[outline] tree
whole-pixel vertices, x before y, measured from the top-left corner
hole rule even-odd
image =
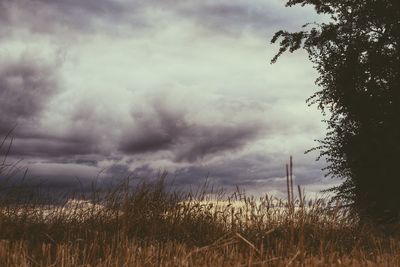
[[[293,52],[299,49],[305,49],[319,74],[316,84],[321,88],[307,100],[309,104],[316,104],[325,115],[329,114],[327,121],[327,134],[315,149],[320,152],[319,158],[324,157],[327,161],[327,176],[341,178],[344,182],[339,186],[331,189],[348,207],[357,212],[362,220],[370,220],[374,222],[391,222],[400,218],[400,143],[400,54],[399,50],[400,36],[400,0],[289,0],[285,6],[302,5],[313,5],[317,13],[328,15],[330,21],[323,23],[312,23],[304,25],[302,31],[292,33],[280,30],[275,34],[270,42],[275,43],[279,40],[280,49],[270,63],[275,63],[280,56],[287,51]]]

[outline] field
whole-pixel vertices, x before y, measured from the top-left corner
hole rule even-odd
[[[57,205],[46,203],[35,194],[27,195],[21,186],[7,187],[3,185],[1,189],[0,218],[0,266],[224,266],[400,266],[400,238],[395,228],[385,231],[358,223],[356,216],[341,209],[339,203],[329,204],[328,199],[306,200],[300,189],[294,195],[292,186],[288,187],[291,201],[282,201],[267,195],[259,198],[249,197],[239,189],[230,195],[215,191],[211,198],[207,184],[196,192],[187,193],[168,192],[163,175],[156,183],[139,183],[133,188],[122,184],[106,192],[94,190],[90,195],[78,194]]]

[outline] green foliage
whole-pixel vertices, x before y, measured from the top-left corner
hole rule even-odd
[[[400,211],[399,176],[396,165],[400,154],[400,77],[400,55],[399,51],[400,35],[400,2],[396,0],[347,0],[343,1],[325,0],[293,0],[287,2],[286,6],[301,5],[313,5],[318,13],[330,16],[330,22],[306,24],[303,31],[293,33],[278,30],[272,39],[272,44],[280,40],[280,50],[272,60],[272,64],[286,51],[293,52],[299,49],[305,49],[319,74],[316,84],[321,88],[308,99],[309,104],[317,104],[324,114],[329,110],[328,133],[315,149],[320,151],[320,157],[328,159],[327,176],[338,177],[344,180],[343,185],[331,189],[343,200],[353,208],[363,218],[368,219],[390,221],[398,219]]]

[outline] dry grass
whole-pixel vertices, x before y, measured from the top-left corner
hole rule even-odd
[[[293,196],[290,204],[267,196],[256,199],[238,191],[228,197],[218,196],[211,199],[205,199],[205,190],[194,195],[172,193],[167,191],[162,177],[156,184],[141,184],[132,189],[122,186],[108,192],[94,192],[89,200],[75,199],[58,206],[38,204],[31,198],[17,204],[9,202],[4,196],[0,205],[0,266],[290,266],[400,266],[400,238],[394,233],[389,235],[367,226],[360,226],[352,216],[342,211],[336,206],[329,206],[327,201],[319,200],[305,202],[303,198]]]

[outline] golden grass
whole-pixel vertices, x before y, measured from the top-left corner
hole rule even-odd
[[[70,200],[62,205],[45,205],[35,201],[34,194],[29,198],[16,204],[6,200],[18,198],[19,191],[3,189],[0,204],[0,266],[221,266],[400,266],[400,238],[396,232],[388,234],[367,225],[361,226],[353,215],[345,212],[336,205],[329,205],[327,200],[319,199],[307,202],[299,189],[299,197],[293,195],[293,187],[289,185],[290,202],[281,201],[267,195],[259,198],[250,197],[239,190],[226,198],[222,193],[211,199],[205,199],[207,187],[194,194],[183,194],[167,192],[163,176],[158,182],[151,184],[143,183],[133,188],[121,186],[107,192],[94,191],[90,198]],[[289,174],[288,184],[292,183]]]

